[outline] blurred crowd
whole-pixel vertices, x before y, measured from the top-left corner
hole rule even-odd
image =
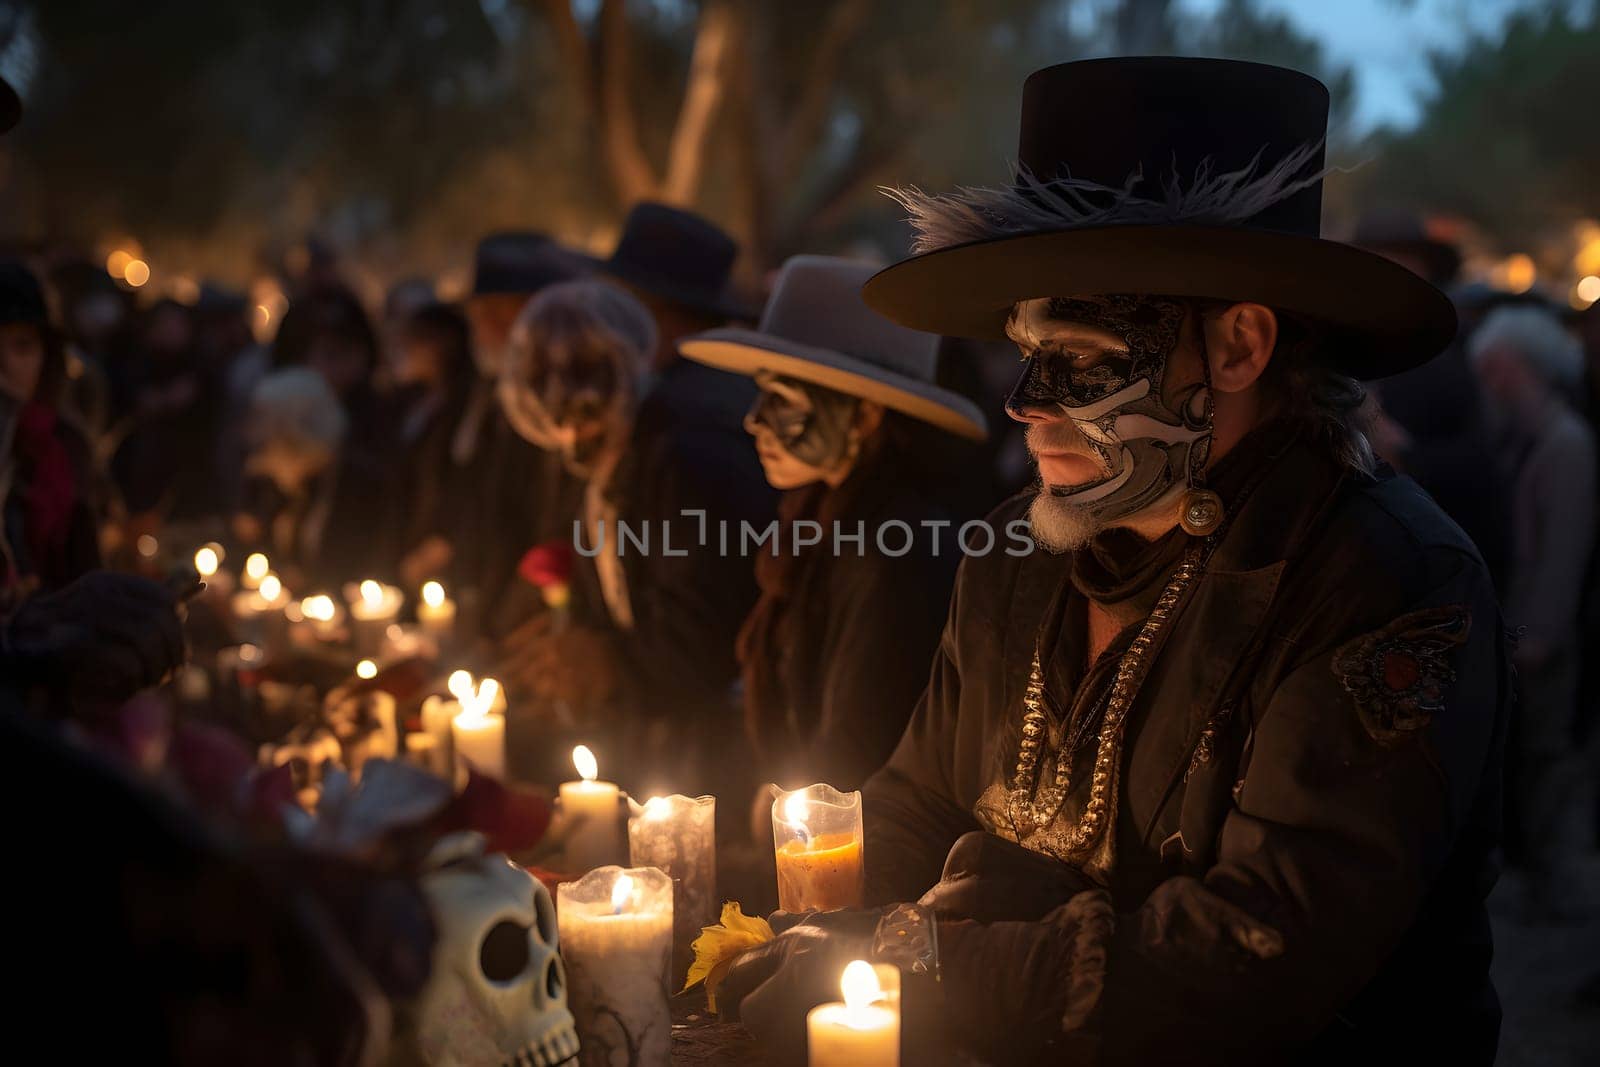
[[[649,786],[664,745],[675,745],[671,789],[761,798],[760,787],[801,765],[847,789],[884,760],[922,685],[957,554],[921,542],[893,588],[927,590],[927,603],[878,596],[856,636],[838,633],[840,587],[874,589],[874,574],[842,581],[817,565],[772,554],[617,552],[616,531],[697,516],[711,528],[828,518],[959,522],[981,516],[1030,478],[1018,433],[998,425],[968,433],[840,392],[720,369],[680,354],[684,339],[771,320],[776,309],[733,286],[736,243],[706,219],[663,205],[639,205],[613,253],[597,260],[534,232],[492,233],[477,243],[470,294],[445,302],[426,278],[395,283],[379,307],[364,306],[326,255],[302,276],[282,279],[291,300],[270,342],[256,340],[244,296],[206,284],[193,302],[141,301],[96,266],[70,259],[0,265],[0,389],[5,403],[4,606],[9,613],[104,566],[158,577],[202,543],[217,542],[234,560],[259,551],[296,595],[370,577],[409,590],[437,580],[456,598],[462,661],[497,674],[538,725],[511,742],[514,773],[548,783],[565,771],[563,735],[607,738],[617,773]],[[1541,297],[1458,284],[1459,255],[1409,213],[1374,213],[1353,237],[1453,293],[1463,329],[1447,354],[1371,392],[1372,439],[1384,459],[1422,484],[1475,541],[1495,575],[1516,642],[1522,701],[1508,801],[1511,856],[1533,874],[1530,908],[1557,915],[1581,903],[1561,898],[1561,866],[1593,839],[1600,697],[1600,597],[1596,561],[1596,420],[1600,415],[1600,309],[1576,314]],[[957,404],[999,413],[1012,362],[940,340],[916,373]],[[530,552],[585,543],[558,604],[530,576]],[[829,732],[827,717],[860,722],[857,705],[893,701],[878,730]],[[839,433],[808,451],[796,426],[826,423],[837,412]],[[887,632],[889,648],[860,637]]]

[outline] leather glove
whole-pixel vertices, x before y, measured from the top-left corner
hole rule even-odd
[[[1079,893],[1098,886],[1078,869],[989,833],[974,830],[959,838],[948,854],[941,880],[918,901],[947,918],[969,919],[987,923],[1011,920],[1019,921],[1038,920]]]
[[[767,1050],[781,1056],[796,1054],[803,1063],[806,1048],[805,1015],[813,1006],[840,999],[839,977],[851,960],[868,958],[881,914],[878,910],[843,910],[795,915],[777,912],[768,921],[780,935],[737,958],[718,991],[719,1007],[729,1017],[739,1019]]]

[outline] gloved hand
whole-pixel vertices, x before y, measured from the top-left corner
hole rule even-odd
[[[718,992],[719,1005],[726,1016],[739,1019],[767,1050],[780,1056],[795,1053],[803,1060],[806,1046],[805,1015],[815,1005],[840,999],[840,978],[845,967],[851,960],[868,958],[881,913],[877,910],[848,909],[799,915],[776,912],[769,921],[778,936],[739,957],[728,972]]]
[[[1038,920],[1082,891],[1097,887],[1084,873],[1051,857],[1027,849],[1015,843],[982,831],[972,831],[959,838],[948,854],[941,880],[918,901],[947,918],[971,919],[983,923]]]
[[[3,662],[7,675],[84,698],[117,705],[141,689],[155,685],[184,662],[186,653],[177,595],[170,588],[141,576],[94,570],[58,591],[29,598],[4,624]]]

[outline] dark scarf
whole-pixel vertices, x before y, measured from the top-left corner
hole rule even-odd
[[[1195,539],[1178,526],[1151,542],[1126,529],[1105,530],[1073,556],[1071,570],[1048,611],[1038,640],[1046,678],[1045,697],[1053,722],[1059,724],[1058,744],[1064,740],[1076,753],[1095,735],[1106,689],[1122,655],[1144,622],[1178,563]],[[1208,473],[1207,486],[1221,496],[1231,515],[1263,474],[1301,434],[1295,425],[1275,420],[1253,430]],[[1087,601],[1093,601],[1123,622],[1123,628],[1093,664],[1085,668],[1087,641]]]

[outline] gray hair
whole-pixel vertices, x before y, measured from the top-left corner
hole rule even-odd
[[[1579,384],[1585,368],[1582,342],[1565,328],[1557,316],[1546,308],[1532,305],[1498,307],[1488,315],[1473,335],[1467,347],[1474,364],[1492,349],[1502,348],[1514,351],[1550,384],[1561,389],[1569,389]]]
[[[292,367],[271,373],[260,381],[251,394],[248,419],[248,439],[255,448],[273,441],[305,451],[319,450],[336,451],[343,441],[347,427],[347,418],[336,395],[321,374],[304,367]]]
[[[1014,184],[1003,187],[961,187],[951,194],[930,194],[912,186],[880,189],[907,209],[914,234],[912,252],[920,254],[971,242],[1084,227],[1127,224],[1227,224],[1243,221],[1321,180],[1336,168],[1326,167],[1304,174],[1323,148],[1320,141],[1300,146],[1260,173],[1262,148],[1245,167],[1216,174],[1209,159],[1203,161],[1186,184],[1174,172],[1162,179],[1159,198],[1137,194],[1134,190],[1145,180],[1142,169],[1131,173],[1121,188],[1073,177],[1042,180],[1020,167]]]

